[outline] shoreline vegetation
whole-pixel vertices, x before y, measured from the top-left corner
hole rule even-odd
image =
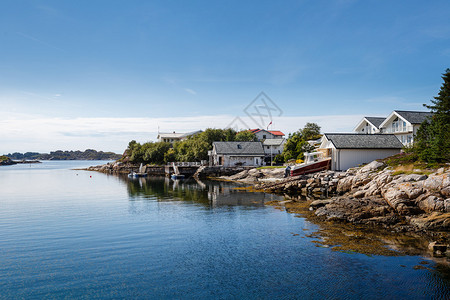
[[[6,157],[13,162],[10,164],[26,162],[25,163],[35,162],[41,160],[115,160],[121,159],[122,155],[111,152],[98,151],[91,149],[87,149],[84,151],[65,151],[59,150],[48,153],[28,152],[24,153],[20,153],[16,152],[7,154],[0,157],[5,157],[2,161],[7,161]]]

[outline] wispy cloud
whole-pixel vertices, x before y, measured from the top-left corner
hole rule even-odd
[[[187,88],[186,87],[185,91],[193,95],[196,95],[197,93],[197,92],[191,89]]]
[[[184,132],[208,128],[226,128],[236,116],[226,115],[214,115],[172,118],[74,118],[70,119],[56,118],[38,118],[21,114],[13,115],[0,115],[0,138],[2,142],[0,146],[0,154],[17,151],[23,152],[28,151],[34,151],[45,152],[58,149],[65,150],[83,150],[89,148],[108,151],[122,152],[126,147],[129,141],[134,140],[141,142],[156,140],[158,129],[162,132],[169,132],[173,131]],[[328,116],[274,117],[271,129],[282,130],[286,135],[301,128],[308,122],[315,122],[321,126],[323,132],[346,132],[351,131],[356,123],[361,119],[363,115],[326,115]],[[245,124],[254,128],[252,120],[248,117],[241,117]]]

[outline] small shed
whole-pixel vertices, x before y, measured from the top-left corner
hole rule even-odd
[[[335,133],[325,133],[322,138],[320,149],[331,149],[330,154],[332,158],[331,168],[332,170],[343,171],[356,166],[367,163],[377,159],[381,159],[400,153],[403,145],[394,134],[369,134]]]
[[[262,166],[264,163],[264,157],[265,155],[262,143],[260,142],[213,142],[213,148],[210,152],[210,161],[211,165],[218,166],[230,167],[239,166]]]

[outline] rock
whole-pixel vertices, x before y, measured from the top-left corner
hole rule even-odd
[[[450,212],[450,199],[446,199],[445,201],[444,199],[444,211],[446,212]]]
[[[450,213],[443,213],[435,212],[430,215],[420,216],[421,217],[411,218],[409,223],[421,229],[430,230],[439,230],[448,231],[450,228]]]
[[[436,253],[440,252],[441,253],[445,253],[449,247],[449,245],[444,244],[433,241],[435,242],[431,242],[428,246],[428,248],[431,252]]]
[[[409,198],[407,194],[403,191],[395,188],[389,188],[383,196],[386,201],[389,205],[400,213],[401,212],[405,213],[405,206],[408,206],[409,202]]]
[[[418,207],[424,211],[429,212],[438,211],[443,212],[444,210],[444,201],[436,196],[431,195],[426,198],[418,203]]]
[[[423,183],[423,188],[429,191],[439,192],[442,189],[446,187],[444,185],[443,187],[445,173],[444,175],[430,175]]]
[[[352,185],[353,177],[354,176],[348,176],[350,177],[341,178],[343,179],[339,180],[337,187],[337,192],[340,193],[344,193],[350,190]]]
[[[407,174],[409,175],[402,176],[396,180],[397,183],[408,182],[409,182],[416,181],[414,182],[425,180],[429,177],[427,175],[411,174]]]
[[[324,206],[330,203],[333,200],[328,199],[326,200],[316,200],[311,203],[310,206],[311,207],[314,209],[316,209],[320,207]]]
[[[420,185],[419,186],[412,184],[409,182],[402,182],[404,183],[397,184],[397,188],[405,192],[409,199],[415,199],[419,196],[424,192]]]
[[[355,191],[357,192],[353,193],[353,197],[358,198],[363,198],[365,196],[366,192],[365,190],[360,190],[362,191]]]
[[[381,162],[377,161],[372,161],[372,162],[359,169],[358,173],[364,173],[374,171],[384,166],[385,166],[385,164]]]

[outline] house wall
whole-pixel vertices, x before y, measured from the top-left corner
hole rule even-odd
[[[276,136],[272,134],[269,132],[262,130],[256,133],[255,134],[256,137],[258,141],[260,141],[266,139],[272,139],[276,137]]]
[[[355,167],[362,164],[369,163],[374,160],[381,159],[400,153],[400,149],[340,149],[332,148],[332,170],[344,171],[350,168]]]
[[[223,166],[226,167],[234,167],[240,164],[242,164],[242,166],[259,166],[263,165],[264,159],[264,157],[260,156],[241,156],[243,157],[238,156],[234,156],[224,155],[223,158]]]
[[[366,121],[364,121],[363,124],[356,129],[355,132],[361,134],[372,134],[377,133],[379,132],[377,128],[371,124]]]

